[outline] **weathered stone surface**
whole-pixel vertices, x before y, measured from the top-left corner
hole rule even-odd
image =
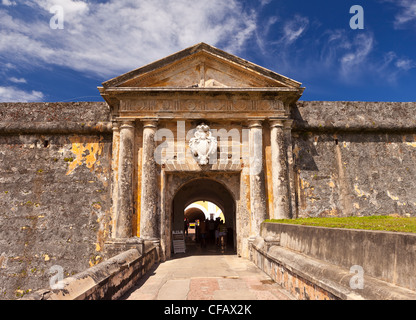
[[[413,182],[416,172],[414,164],[416,160],[416,135],[407,133],[364,133],[360,134],[348,133],[331,134],[327,133],[309,132],[300,134],[294,140],[294,152],[296,173],[297,211],[295,216],[299,217],[316,216],[338,216],[383,214],[416,215],[416,187]]]
[[[416,127],[416,119],[414,115],[414,111],[416,107],[416,102],[364,102],[342,101],[299,101],[291,110],[291,116],[295,121],[295,130],[344,131],[392,131],[396,130],[403,131],[414,131]]]
[[[416,299],[416,280],[414,273],[415,254],[414,249],[416,238],[414,234],[361,230],[339,229],[283,224],[263,223],[261,236],[253,242],[251,258],[262,269],[280,284],[295,294],[299,299],[380,299],[384,300],[397,299]],[[359,288],[352,288],[349,281],[357,273],[351,272],[351,267],[362,267],[363,285]],[[279,239],[278,244],[270,246],[266,245],[272,239]]]
[[[41,122],[39,123],[50,122],[76,122],[84,123],[91,122],[103,122],[110,121],[110,109],[106,102],[69,102],[65,103],[61,102],[55,102],[51,103],[0,103],[0,118],[2,122],[24,122],[28,123],[33,122]]]
[[[116,300],[122,296],[159,260],[156,248],[153,246],[141,254],[135,249],[131,249],[121,253],[89,269],[67,278],[55,284],[63,288],[50,290],[46,289],[38,290],[32,294],[23,297],[23,300]]]
[[[377,231],[328,228],[282,224],[264,223],[262,227],[262,236],[280,236],[280,246],[306,255],[348,269],[355,265],[362,266],[366,275],[374,277],[408,289],[416,291],[416,278],[413,271],[415,269],[416,255],[414,248],[416,244],[416,235],[403,233]]]
[[[49,280],[53,274],[49,274],[50,268],[55,265],[63,266],[64,276],[69,276],[101,261],[102,257],[101,249],[108,234],[111,199],[109,189],[110,185],[111,137],[99,134],[79,135],[74,134],[62,135],[40,134],[0,135],[0,253],[4,259],[0,273],[0,289],[1,299],[14,299],[24,294],[49,285]],[[44,117],[41,106],[31,109],[32,104],[2,104],[0,108],[7,120],[22,121],[32,119],[38,121]],[[72,114],[80,119],[78,104],[71,110],[71,104],[67,104],[64,113]],[[93,105],[96,111],[104,104],[88,103],[79,105]],[[85,110],[88,118],[91,111]],[[48,113],[46,104],[42,104]]]

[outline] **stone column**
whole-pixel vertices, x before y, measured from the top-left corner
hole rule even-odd
[[[285,141],[284,126],[284,120],[273,120],[270,122],[271,138],[272,173],[273,195],[273,203],[274,217],[278,219],[285,219],[290,218],[290,206],[288,170],[287,150]]]
[[[287,165],[288,175],[287,175],[289,183],[287,185],[288,187],[289,207],[288,218],[294,218],[294,212],[296,207],[296,203],[295,201],[296,197],[295,190],[295,182],[294,165],[294,161],[292,143],[292,131],[293,120],[289,119],[284,121],[284,135],[285,143],[287,154]]]
[[[249,143],[250,165],[250,199],[251,221],[251,232],[250,236],[254,237],[260,234],[260,226],[263,221],[268,218],[267,213],[266,198],[265,181],[263,161],[263,136],[262,121],[258,120],[251,120],[249,123]]]
[[[158,202],[159,198],[157,165],[155,159],[155,136],[157,128],[157,120],[152,119],[148,120],[143,120],[143,132],[142,175],[142,179],[140,223],[140,238],[148,240],[155,240],[160,238],[160,218],[158,210],[159,209]]]
[[[116,231],[116,223],[118,215],[118,209],[117,211],[118,201],[118,180],[119,174],[118,170],[119,166],[119,156],[120,134],[120,123],[115,121],[113,124],[113,131],[112,154],[112,200],[113,198],[112,205],[112,218],[113,224],[112,229],[113,231],[111,236],[113,239],[116,238],[115,229]]]
[[[119,155],[118,172],[118,181],[117,204],[116,208],[117,212],[115,224],[115,238],[122,239],[132,237],[132,220],[134,207],[133,204],[133,158],[134,136],[134,130],[135,126],[133,121],[122,121],[120,127]]]

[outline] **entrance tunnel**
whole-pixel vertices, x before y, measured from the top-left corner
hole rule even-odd
[[[227,248],[236,250],[236,230],[235,226],[236,216],[236,206],[234,197],[228,189],[222,184],[214,180],[204,178],[202,179],[196,179],[189,182],[182,186],[174,197],[173,204],[172,226],[174,231],[183,230],[184,228],[184,220],[186,216],[191,221],[199,220],[201,221],[206,219],[206,215],[200,207],[196,206],[190,206],[190,205],[200,201],[205,201],[213,203],[222,211],[222,215],[225,221],[225,225],[227,230]],[[208,214],[216,214],[213,212],[208,212]],[[190,207],[185,211],[185,210],[189,205]]]

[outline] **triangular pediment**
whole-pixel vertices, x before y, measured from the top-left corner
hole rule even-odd
[[[273,87],[300,88],[301,83],[254,64],[204,43],[196,45],[140,68],[132,71],[103,83],[104,88],[114,87],[121,88],[125,87],[128,88],[266,88]]]

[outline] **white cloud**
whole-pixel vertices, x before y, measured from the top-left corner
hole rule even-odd
[[[407,71],[411,69],[416,68],[416,64],[413,60],[407,59],[398,59],[395,64],[396,67],[405,71]]]
[[[43,100],[44,96],[43,92],[35,91],[27,92],[19,89],[15,87],[1,87],[0,85],[0,102],[38,102]]]
[[[10,79],[9,77],[9,81],[13,82],[14,83],[27,83],[26,79],[22,78],[11,77]]]
[[[402,11],[397,15],[396,14],[395,26],[397,27],[401,27],[411,22],[416,22],[416,2],[413,0],[398,0],[398,5],[402,7]]]
[[[284,36],[282,40],[287,43],[290,44],[297,40],[304,32],[307,28],[309,24],[309,20],[308,18],[297,15],[292,19],[291,19],[285,24],[284,29]]]
[[[15,6],[16,4],[16,2],[15,1],[7,0],[2,0],[2,4],[6,6]]]
[[[66,14],[83,14],[87,12],[88,12],[88,5],[87,3],[83,1],[63,0],[37,0],[33,2],[35,2],[41,7],[48,11],[50,10],[50,8],[57,5],[62,7],[64,10]]]
[[[368,33],[363,33],[356,36],[353,41],[344,46],[352,48],[351,50],[343,55],[340,60],[342,73],[345,75],[350,75],[351,73],[356,71],[356,68],[361,66],[367,62],[367,59],[373,48],[374,42],[374,38],[372,34],[367,32]]]
[[[141,1],[125,0],[111,0],[101,3],[67,0],[37,0],[25,2],[35,11],[32,17],[40,17],[31,22],[16,18],[0,10],[0,23],[3,27],[0,31],[0,54],[7,57],[11,63],[27,66],[34,64],[43,66],[52,64],[67,67],[84,72],[102,76],[103,80],[138,67],[200,42],[205,42],[230,52],[238,54],[248,39],[254,35],[256,28],[256,13],[247,12],[237,0],[224,1],[220,0],[202,1],[174,0],[145,0]],[[49,11],[51,4],[60,4],[64,9],[64,30],[54,30],[49,28],[49,20],[52,16]]]

